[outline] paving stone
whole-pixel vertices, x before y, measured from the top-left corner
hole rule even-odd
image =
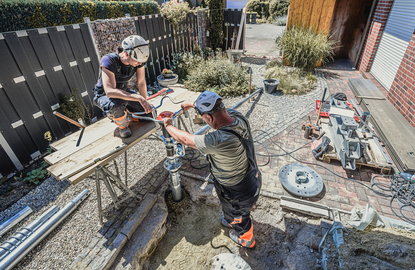
[[[357,188],[356,191],[357,197],[362,201],[368,202],[369,201],[367,196],[364,190],[362,189],[364,188]]]

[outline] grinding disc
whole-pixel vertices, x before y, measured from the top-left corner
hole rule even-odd
[[[279,172],[279,179],[284,188],[289,192],[294,195],[302,197],[313,197],[318,195],[323,190],[324,186],[323,180],[316,171],[309,167],[305,165],[299,164],[288,164],[281,168]]]

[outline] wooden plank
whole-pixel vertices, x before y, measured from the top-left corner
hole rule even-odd
[[[336,0],[325,0],[324,3],[321,14],[320,15],[319,25],[318,32],[323,32],[321,33],[327,34],[329,33],[331,28],[334,10],[336,4]]]
[[[303,9],[303,5],[302,0],[297,0],[295,3],[295,8],[293,16],[293,25],[291,26],[301,26],[301,17]],[[291,3],[290,4],[291,6]]]
[[[290,0],[290,3],[287,16],[287,21],[286,28],[287,30],[293,27],[295,21],[294,20],[296,9],[296,5],[299,0]]]
[[[312,7],[311,14],[309,21],[309,25],[313,28],[313,30],[317,31],[319,28],[320,19],[320,15],[322,12],[324,1],[325,0],[320,0],[316,1],[313,1],[314,3]],[[306,13],[307,7],[304,8],[304,13]]]
[[[108,163],[113,160],[119,155],[123,153],[129,149],[134,145],[156,131],[156,127],[155,127],[154,123],[139,123],[135,122],[131,127],[131,129],[133,136],[129,138],[125,139],[117,138],[123,142],[129,141],[128,145],[120,151],[113,155],[103,160],[96,163],[92,166],[79,172],[76,174],[69,177],[68,180],[73,184],[77,184],[86,177],[95,172],[95,168],[98,166],[102,166]],[[97,140],[97,145],[91,147],[93,148],[99,147],[99,143]],[[107,143],[104,138],[102,138],[103,142]]]
[[[311,19],[313,14],[317,13],[316,9],[315,11],[315,6],[320,4],[324,1],[320,0],[304,0],[303,5],[303,13],[301,19],[301,25],[306,27],[310,26],[314,26],[312,23]]]
[[[79,168],[83,168],[92,161],[91,167],[83,170],[93,170],[98,165],[106,164],[105,161],[114,159],[120,152],[115,155],[109,157],[97,163],[92,162],[104,154],[108,153],[116,147],[125,144],[129,145],[121,151],[125,151],[130,147],[139,141],[155,131],[155,124],[152,122],[131,122],[130,127],[132,132],[132,136],[128,138],[122,138],[119,136],[118,129],[114,129],[112,133],[108,134],[83,148],[82,150],[78,151],[48,168],[48,171],[58,179],[61,180],[68,178]]]
[[[91,134],[97,135],[98,137],[97,130],[106,129],[110,128],[110,127],[114,128],[114,123],[110,122],[112,121],[106,117],[102,119],[91,125],[86,128],[83,134],[83,137],[88,137],[93,135]],[[59,151],[65,148],[69,145],[73,146],[73,143],[78,141],[79,135],[81,131],[82,130],[78,130],[78,131],[67,136],[51,144],[50,146],[53,150],[58,151]],[[107,134],[100,136],[101,137],[105,135]]]
[[[244,21],[246,18],[246,8],[244,8],[242,13],[241,16],[240,21],[240,25],[238,33],[238,35],[236,43],[235,48],[239,48],[240,42],[242,35],[242,31],[244,23]],[[237,27],[236,24],[235,27]]]
[[[116,128],[116,125],[110,121],[106,116],[105,118],[98,122],[85,128],[82,135],[78,146],[78,143],[82,129],[79,131],[68,136],[64,143],[62,141],[59,145],[60,147],[59,151],[52,153],[44,158],[45,161],[52,165],[69,156],[76,152],[81,150],[88,145],[105,136],[110,133],[113,133]]]

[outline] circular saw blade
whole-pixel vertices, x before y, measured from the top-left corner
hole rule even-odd
[[[323,190],[324,186],[323,180],[316,171],[309,167],[305,165],[299,164],[288,164],[281,168],[279,172],[279,179],[284,188],[289,192],[294,195],[305,197],[313,197],[318,195]]]

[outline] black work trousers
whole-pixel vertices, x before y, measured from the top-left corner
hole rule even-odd
[[[235,186],[227,186],[221,185],[215,178],[214,183],[216,191],[221,203],[225,220],[233,227],[235,234],[239,237],[250,231],[252,224],[250,213],[252,207],[257,201],[259,196],[261,184],[261,175],[259,172],[257,177],[255,176],[247,177]]]

